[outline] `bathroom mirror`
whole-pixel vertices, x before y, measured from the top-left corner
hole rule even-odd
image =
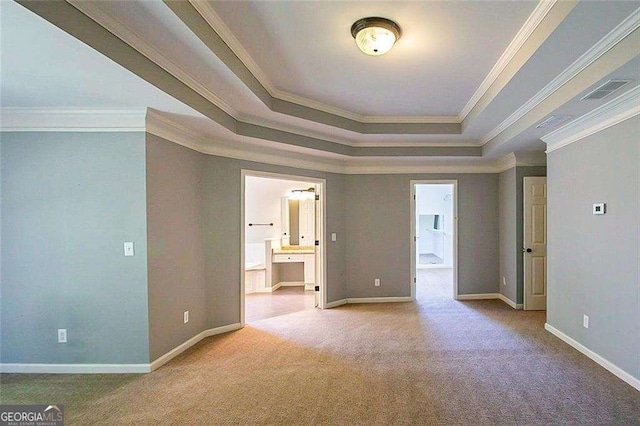
[[[303,197],[283,197],[281,202],[282,214],[282,246],[310,246],[314,245],[315,231],[315,200],[314,193],[311,191],[312,197],[307,196]]]

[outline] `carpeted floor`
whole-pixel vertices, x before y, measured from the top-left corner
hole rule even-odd
[[[428,281],[433,288],[429,291],[422,270],[417,303],[351,305],[329,310],[308,310],[258,321],[241,330],[209,338],[155,372],[147,375],[29,375],[5,374],[1,376],[1,403],[64,403],[68,424],[203,424],[316,424],[339,425],[363,424],[466,425],[640,425],[640,393],[544,330],[545,313],[516,311],[499,301],[454,302],[445,279]]]

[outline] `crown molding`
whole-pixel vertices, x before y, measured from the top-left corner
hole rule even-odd
[[[160,51],[144,40],[142,36],[126,25],[100,6],[100,2],[96,2],[77,0],[67,0],[71,5],[93,20],[114,35],[185,84],[212,103],[234,118],[238,117],[238,112],[228,104],[200,82],[183,68],[172,61]]]
[[[5,132],[124,132],[145,131],[145,121],[146,109],[112,109],[90,108],[53,108],[47,107],[33,108],[5,107],[0,110],[0,129]]]
[[[500,124],[481,139],[481,146],[486,144],[532,110],[550,96],[561,87],[584,70],[626,37],[640,27],[640,8],[638,8],[622,22],[582,55],[561,73],[550,82],[533,97],[519,108]]]
[[[547,145],[547,153],[552,152],[617,124],[623,121],[640,114],[640,85],[638,85],[618,97],[560,128],[549,133],[541,138]]]
[[[220,139],[214,141],[210,138],[182,125],[159,113],[150,109],[147,115],[147,132],[177,144],[201,153],[211,155],[240,160],[252,161],[275,165],[293,167],[325,172],[344,173],[344,167],[342,162],[338,162],[318,156],[300,154],[275,147],[270,147],[268,153],[258,151],[254,145],[234,142],[226,142]]]
[[[297,104],[362,123],[398,123],[402,124],[417,123],[423,124],[434,123],[449,123],[460,124],[491,86],[553,7],[558,0],[541,0],[476,91],[462,110],[457,116],[373,116],[361,115],[353,112],[304,97],[276,88],[267,75],[246,50],[221,18],[215,11],[209,2],[200,0],[189,0],[192,6],[221,38],[258,81],[273,98]]]
[[[438,173],[500,173],[500,166],[497,161],[480,158],[460,161],[460,160],[427,157],[411,158],[370,158],[339,156],[328,157],[312,150],[305,152],[297,152],[280,148],[277,144],[269,144],[259,152],[254,145],[212,139],[185,126],[150,108],[147,114],[147,132],[200,153],[228,158],[303,169],[340,174],[415,174]]]
[[[458,119],[462,122],[501,74],[529,38],[544,19],[552,8],[556,4],[557,0],[541,0],[526,21],[499,59],[460,113]]]
[[[517,166],[517,161],[516,157],[514,153],[510,153],[502,157],[497,160],[497,166],[500,172],[501,173]]]

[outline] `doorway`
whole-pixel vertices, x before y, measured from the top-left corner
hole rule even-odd
[[[413,277],[412,290],[412,298],[432,300],[441,298],[450,299],[457,299],[457,195],[457,180],[422,180],[420,181],[411,181],[411,240],[412,273]]]
[[[277,316],[281,316],[308,309],[325,308],[325,254],[323,234],[325,216],[324,199],[325,180],[304,177],[242,170],[241,245],[241,324],[250,323]]]

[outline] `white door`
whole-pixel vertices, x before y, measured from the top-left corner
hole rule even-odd
[[[315,238],[315,199],[304,199],[299,201],[299,245],[304,246],[313,246]]]
[[[523,199],[524,205],[524,245],[523,249],[524,261],[524,310],[546,310],[547,286],[547,221],[546,202],[547,192],[546,177],[524,177]]]

